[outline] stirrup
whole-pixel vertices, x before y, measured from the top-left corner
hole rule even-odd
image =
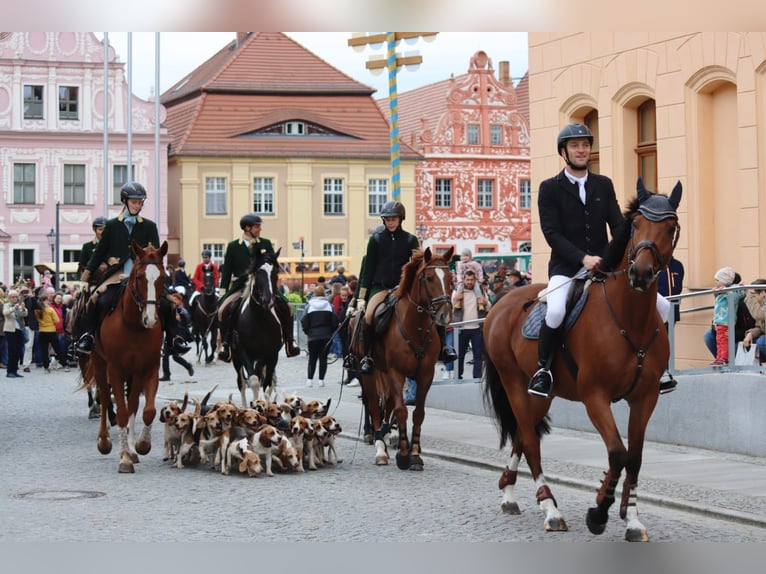
[[[301,352],[300,348],[292,342],[285,346],[285,350],[287,357],[292,357],[299,356]]]
[[[544,367],[542,367],[535,373],[530,381],[528,388],[528,394],[535,396],[538,396],[546,398],[550,398],[553,384],[553,379],[549,370]]]
[[[228,363],[232,359],[230,347],[229,343],[223,343],[221,351],[218,354],[218,358],[223,361]]]
[[[94,343],[93,335],[89,333],[83,333],[80,338],[77,344],[77,352],[88,356],[92,351]]]
[[[454,348],[450,346],[446,345],[442,348],[439,359],[443,362],[450,362],[454,361],[458,359],[458,355]]]
[[[371,356],[365,356],[362,360],[360,365],[360,369],[359,369],[362,374],[369,374],[373,373],[374,369],[374,362]]]
[[[343,368],[347,370],[354,370],[355,366],[354,364],[354,360],[351,354],[348,354],[343,357]]]
[[[185,342],[183,338],[179,335],[173,338],[173,354],[178,355],[183,355],[191,350],[191,346]]]
[[[673,377],[669,375],[669,380],[660,380],[659,391],[660,395],[666,394],[672,392],[676,389],[677,385],[677,381]]]

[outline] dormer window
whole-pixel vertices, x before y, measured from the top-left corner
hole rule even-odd
[[[284,123],[284,135],[305,135],[306,131],[306,126],[304,122],[292,121]]]

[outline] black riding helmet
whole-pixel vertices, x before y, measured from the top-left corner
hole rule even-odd
[[[212,255],[212,254],[211,250],[207,249],[205,249],[201,252],[201,256],[204,257],[211,257]]]
[[[240,226],[243,231],[246,226],[250,226],[262,224],[262,220],[260,216],[254,213],[249,213],[242,216],[240,220]]]
[[[105,227],[106,221],[107,221],[105,217],[101,216],[94,218],[92,225],[92,227],[95,231],[96,228],[101,228]]]
[[[389,201],[384,204],[379,214],[381,218],[390,217],[400,217],[401,221],[404,221],[406,217],[406,211],[404,206],[401,202],[397,201]]]
[[[185,263],[186,264],[184,259],[179,259],[178,264],[177,262],[178,267],[183,268],[185,267]]]
[[[557,148],[559,155],[562,149],[566,147],[566,142],[571,139],[582,138],[586,138],[592,146],[594,140],[593,136],[588,127],[580,123],[571,123],[564,127],[559,133],[557,139]]]
[[[128,182],[123,185],[120,191],[120,196],[121,202],[126,204],[128,199],[140,199],[145,201],[147,197],[146,189],[140,183],[134,182]]]

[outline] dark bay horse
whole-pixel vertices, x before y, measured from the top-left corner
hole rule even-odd
[[[144,250],[134,241],[130,241],[135,262],[126,284],[122,289],[116,308],[104,317],[99,328],[94,349],[89,356],[100,397],[109,397],[111,392],[116,409],[116,420],[120,436],[120,461],[118,469],[119,473],[133,473],[139,455],[148,454],[151,448],[151,427],[156,414],[155,401],[158,383],[163,333],[159,312],[159,307],[166,275],[163,260],[167,252],[167,241],[158,249],[150,245]],[[103,455],[111,452],[112,444],[109,432],[107,409],[102,408],[97,448]],[[137,440],[135,432],[135,421],[139,408],[139,400],[142,393],[145,399],[142,414],[144,426]]]
[[[360,376],[366,406],[370,414],[376,451],[375,460],[377,465],[388,465],[388,454],[385,440],[387,422],[393,415],[398,427],[398,450],[395,458],[399,469],[423,470],[420,440],[421,429],[425,414],[425,400],[433,380],[435,366],[442,348],[436,327],[448,325],[452,320],[451,286],[452,275],[448,265],[453,253],[453,247],[441,255],[433,254],[429,246],[425,251],[417,251],[403,269],[399,285],[392,295],[396,300],[392,316],[384,332],[378,334],[373,354],[375,369],[373,374]],[[403,392],[406,376],[417,381],[416,403],[412,417],[412,437],[410,442],[407,430],[408,409],[404,403]],[[358,336],[353,344],[353,350],[359,358],[364,355],[363,343]],[[358,316],[353,318],[349,327],[353,333]]]
[[[637,488],[646,428],[659,396],[659,381],[668,364],[669,344],[663,321],[656,309],[657,291],[656,277],[670,259],[678,239],[680,228],[676,212],[682,193],[680,181],[669,196],[649,193],[639,179],[638,194],[625,213],[624,236],[614,238],[602,260],[601,273],[596,273],[580,316],[563,337],[563,346],[558,346],[552,368],[554,379],[553,395],[584,403],[589,418],[605,443],[609,466],[596,497],[596,506],[588,510],[585,522],[592,533],[601,534],[605,529],[618,481],[625,470],[619,514],[626,524],[625,540],[648,541],[648,535],[637,515]],[[496,418],[500,432],[500,448],[511,438],[512,446],[509,462],[499,482],[503,494],[502,511],[519,515],[514,489],[521,455],[525,457],[536,486],[538,504],[545,515],[544,528],[550,531],[566,531],[567,525],[545,480],[541,466],[540,438],[550,430],[548,411],[553,400],[530,396],[527,392],[528,381],[537,368],[537,341],[525,338],[521,329],[545,285],[535,284],[508,291],[491,309],[484,324],[486,374],[485,401]],[[611,409],[611,402],[625,399],[630,409],[626,450]]]
[[[251,387],[254,401],[261,392],[268,401],[275,396],[275,371],[278,360],[279,352],[283,345],[282,330],[274,308],[279,267],[278,258],[281,248],[274,255],[263,253],[257,255],[248,271],[249,277],[239,307],[235,312],[236,317],[232,332],[232,363],[237,374],[237,384],[241,394],[242,407],[246,407],[246,387]]]
[[[197,353],[197,363],[201,362],[201,356],[204,351],[206,365],[214,362],[217,343],[218,329],[218,299],[215,288],[215,278],[212,269],[203,272],[203,288],[195,298],[191,310],[191,316],[193,335],[195,340]]]

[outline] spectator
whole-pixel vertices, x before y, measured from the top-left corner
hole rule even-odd
[[[332,285],[338,283],[345,286],[347,282],[347,278],[345,274],[345,267],[340,264],[337,268],[336,274],[330,279],[329,284]]]
[[[683,264],[678,260],[671,256],[671,259],[666,267],[660,273],[657,277],[659,294],[666,297],[680,294],[683,288],[684,272]],[[673,301],[672,303],[674,310],[674,322],[680,322],[680,301]]]
[[[64,350],[56,330],[59,319],[57,312],[52,308],[50,298],[46,295],[42,295],[39,300],[39,307],[34,311],[39,328],[39,337],[41,352],[41,357],[42,365],[46,373],[50,373],[50,348],[52,348],[56,356],[59,363],[63,365],[67,364]]]
[[[727,292],[720,292],[715,294],[713,321],[715,331],[716,353],[715,360],[709,364],[714,367],[728,365],[729,359],[729,335],[728,330],[729,316],[728,299]],[[732,267],[723,267],[716,272],[714,277],[715,285],[712,290],[717,291],[730,287],[735,284],[735,277],[736,273]],[[737,303],[744,298],[744,291],[740,290],[734,290],[732,295]]]
[[[501,276],[497,275],[493,278],[491,287],[488,294],[488,298],[491,304],[495,304],[499,297],[507,291],[509,287]]]
[[[19,294],[17,290],[13,288],[8,291],[8,297],[3,306],[3,313],[5,320],[3,328],[8,349],[7,378],[22,378],[23,376],[18,373],[18,367],[21,354],[21,348],[23,344],[23,338],[22,327],[24,323],[24,318],[27,314],[27,308],[19,299]]]
[[[479,262],[473,260],[470,248],[464,248],[461,254],[461,260],[457,268],[457,292],[462,293],[464,289],[464,276],[467,270],[472,270],[475,276],[475,281],[473,285],[474,294],[477,299],[485,297],[481,288],[484,278],[483,268]],[[459,301],[455,304],[459,307],[462,303]]]
[[[472,269],[467,269],[464,274],[463,280],[466,288],[462,291],[455,290],[453,294],[453,303],[458,311],[455,315],[455,322],[478,320],[482,314],[479,310],[483,307],[488,310],[489,302],[485,297],[476,297],[473,289],[476,277]],[[461,327],[458,342],[458,378],[462,379],[466,352],[470,343],[473,355],[473,379],[481,378],[483,347],[482,326],[478,321]]]
[[[64,303],[62,292],[54,291],[51,300],[50,289],[45,290],[48,294],[51,308],[57,313],[59,319],[55,327],[57,336],[59,340],[59,347],[65,349],[66,349],[66,334],[65,330],[66,318],[68,313],[68,309]],[[61,367],[64,367],[68,372],[68,364],[66,360],[62,362],[61,358],[65,358],[65,352],[63,355],[56,352],[56,357]]]
[[[341,290],[343,286],[338,282],[330,284],[331,293],[329,299],[333,308],[333,310],[340,322],[344,316],[341,312],[342,305]],[[337,331],[331,340],[329,360],[333,360],[343,355],[343,349],[340,335]]]
[[[327,359],[330,340],[339,323],[338,318],[330,303],[324,295],[324,286],[316,285],[314,295],[308,302],[301,321],[302,330],[307,334],[309,358],[308,362],[306,386],[312,388],[317,362],[319,362],[319,372],[318,387],[325,387],[324,379],[327,371]]]
[[[21,290],[20,294],[22,300],[27,308],[26,328],[24,333],[25,343],[25,347],[30,345],[30,357],[29,362],[25,364],[23,368],[24,372],[30,372],[31,363],[41,364],[41,357],[39,352],[38,329],[38,324],[35,312],[39,307],[39,303],[37,297],[33,295],[31,289],[25,286]],[[26,354],[26,349],[22,354],[22,363],[25,363],[24,358]],[[31,345],[27,344],[31,341]]]
[[[755,342],[757,349],[757,355],[760,365],[766,358],[766,334],[765,319],[766,309],[764,306],[766,302],[766,279],[758,278],[753,281],[751,285],[764,285],[764,287],[750,290],[745,297],[744,302],[750,314],[755,319],[755,326],[747,330],[743,339],[744,346],[748,347]]]
[[[7,369],[8,353],[7,343],[4,331],[5,317],[3,313],[0,313],[0,369]],[[4,304],[8,301],[6,286],[0,281],[0,309],[4,308]]]
[[[524,286],[529,284],[525,276],[517,269],[511,269],[508,274],[509,287],[514,288]]]
[[[186,293],[190,294],[193,287],[191,279],[184,269],[186,264],[184,259],[179,259],[175,272],[173,276],[173,286],[183,286]]]
[[[174,292],[171,296],[175,304],[175,309],[174,318],[177,323],[177,331],[187,344],[193,340],[191,325],[191,316],[184,303],[186,292],[184,287],[179,285],[174,288]],[[171,340],[169,340],[166,333],[163,344],[162,355],[162,369],[163,373],[159,380],[164,381],[170,381],[170,366],[169,362],[171,358],[186,369],[190,377],[194,375],[194,370],[192,365],[183,358],[182,354],[176,349],[175,350]]]

